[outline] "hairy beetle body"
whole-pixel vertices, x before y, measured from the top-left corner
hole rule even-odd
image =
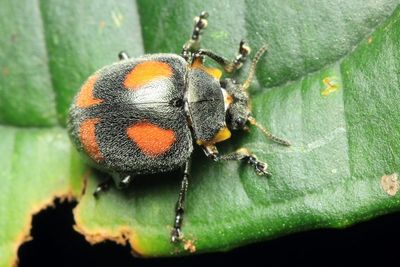
[[[190,156],[193,149],[191,133],[186,121],[186,117],[183,105],[175,105],[180,101],[184,100],[185,75],[187,64],[181,57],[171,54],[148,55],[137,59],[124,60],[101,69],[90,77],[77,95],[70,111],[69,128],[74,141],[80,150],[86,153],[94,163],[107,171],[129,173],[133,175],[163,172],[175,169],[183,165]],[[89,83],[91,87],[91,98],[99,100],[90,105],[86,106],[78,105],[85,96],[83,93]],[[84,127],[89,123],[92,123],[91,131]],[[163,67],[167,70],[161,71],[157,69],[145,69]]]
[[[242,130],[248,128],[248,124],[258,126],[270,139],[289,146],[287,141],[273,136],[252,117],[249,105],[247,90],[254,75],[256,64],[266,49],[262,47],[254,57],[247,80],[242,84],[230,78],[221,79],[222,72],[218,69],[206,67],[203,63],[204,57],[208,57],[215,61],[227,72],[233,72],[241,67],[251,49],[241,40],[237,57],[230,61],[207,50],[199,49],[201,32],[207,25],[207,13],[203,12],[196,18],[192,36],[184,46],[181,55],[169,54],[153,54],[131,59],[124,52],[120,52],[120,61],[99,70],[87,79],[73,100],[69,113],[68,128],[72,139],[78,149],[98,168],[110,174],[118,188],[127,187],[137,175],[157,173],[169,171],[183,167],[183,178],[179,195],[175,208],[175,218],[170,238],[174,242],[182,239],[181,229],[183,220],[184,204],[188,183],[190,159],[194,144],[201,146],[207,156],[215,161],[236,160],[252,165],[258,175],[271,175],[267,170],[267,164],[258,160],[248,149],[243,148],[225,155],[220,155],[215,145],[231,137],[231,130]],[[98,185],[95,196],[109,188],[110,179]]]

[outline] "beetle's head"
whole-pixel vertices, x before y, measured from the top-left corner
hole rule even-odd
[[[223,83],[221,83],[222,88],[225,89],[224,94],[226,93],[225,97],[226,115],[226,119],[228,127],[233,130],[239,130],[248,128],[247,127],[246,123],[251,122],[251,110],[249,104],[249,98],[247,90],[250,85],[255,73],[256,67],[259,60],[266,50],[266,46],[262,46],[257,52],[252,62],[248,76],[246,80],[243,84],[240,84],[235,81],[231,79],[225,79]]]
[[[260,58],[266,50],[266,46],[262,46],[258,51],[253,59],[251,67],[249,72],[248,77],[244,83],[240,84],[231,79],[225,79],[221,84],[224,93],[226,109],[226,122],[229,129],[234,130],[248,129],[247,123],[255,126],[263,132],[267,137],[276,142],[285,145],[290,146],[289,142],[285,140],[272,135],[268,130],[258,123],[254,117],[252,117],[249,102],[249,97],[247,93],[247,90],[254,76],[257,64]]]
[[[249,99],[248,95],[246,91],[242,90],[242,85],[237,83],[231,79],[225,79],[221,85],[224,90],[225,105],[227,106],[226,113],[226,120],[228,128],[232,130],[240,130],[246,128],[246,125],[251,112],[249,106]]]

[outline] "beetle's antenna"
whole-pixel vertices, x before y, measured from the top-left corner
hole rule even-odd
[[[257,52],[254,58],[253,59],[248,76],[245,82],[243,83],[242,88],[242,89],[246,91],[250,85],[254,77],[256,69],[257,64],[261,57],[266,51],[267,50],[267,46],[264,44]]]
[[[249,116],[248,120],[250,123],[251,124],[255,126],[259,129],[271,140],[277,143],[287,146],[291,146],[291,143],[288,141],[281,138],[275,136],[271,133],[264,127],[257,122],[256,119],[250,116]]]

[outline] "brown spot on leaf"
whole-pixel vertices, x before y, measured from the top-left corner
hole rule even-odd
[[[196,252],[195,240],[190,239],[182,241],[184,242],[184,247],[185,251],[189,251],[188,252],[192,253]]]
[[[3,67],[2,70],[2,74],[3,76],[7,76],[11,73],[10,72],[9,68],[5,67]]]
[[[18,36],[17,33],[14,33],[12,34],[10,40],[11,38],[12,43],[15,43],[17,39]]]
[[[106,241],[106,240],[113,241],[118,244],[123,245],[129,244],[131,248],[134,255],[141,256],[145,256],[145,254],[141,252],[142,250],[139,244],[135,241],[134,237],[136,234],[132,228],[132,226],[124,225],[119,226],[118,228],[112,229],[100,226],[94,229],[87,228],[80,215],[79,206],[73,210],[74,218],[76,223],[73,227],[76,231],[82,234],[89,243],[93,245],[99,243]]]
[[[399,189],[398,176],[397,172],[392,174],[388,175],[383,175],[381,178],[381,184],[382,188],[387,194],[391,196],[395,196]]]
[[[84,235],[87,242],[88,241],[91,245],[96,244],[102,242],[106,240],[111,240],[121,245],[126,245],[128,242],[132,234],[132,231],[127,226],[125,227],[121,227],[114,233],[110,233],[104,230],[100,229],[99,229],[95,232],[90,233],[85,230],[78,224],[77,224],[73,226],[76,231]]]
[[[101,31],[102,30],[106,27],[106,22],[103,20],[102,19],[99,23],[99,27]]]
[[[325,86],[326,87],[322,89],[321,94],[321,95],[326,96],[327,96],[332,93],[339,89],[339,87],[336,81],[336,77],[327,77],[322,80],[322,81]]]

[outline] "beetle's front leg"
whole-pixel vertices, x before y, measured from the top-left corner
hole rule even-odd
[[[223,67],[226,72],[231,73],[239,69],[243,64],[246,61],[247,57],[251,50],[249,46],[246,44],[244,40],[241,40],[239,47],[238,55],[232,61],[220,56],[209,50],[201,49],[196,53],[195,57],[202,57],[207,56]]]
[[[242,161],[254,167],[255,171],[258,175],[265,175],[270,176],[272,175],[267,169],[268,166],[267,163],[259,161],[255,155],[250,152],[247,148],[241,148],[234,152],[224,155],[220,155],[215,145],[207,145],[203,147],[206,156],[216,161],[225,161],[229,160]]]
[[[206,28],[208,23],[206,19],[208,17],[208,13],[204,11],[199,15],[200,16],[195,17],[194,22],[195,22],[193,30],[191,37],[183,46],[182,53],[181,51],[181,56],[187,61],[189,61],[191,57],[191,54],[196,51],[199,50],[200,46],[200,38],[202,31],[202,30]]]

